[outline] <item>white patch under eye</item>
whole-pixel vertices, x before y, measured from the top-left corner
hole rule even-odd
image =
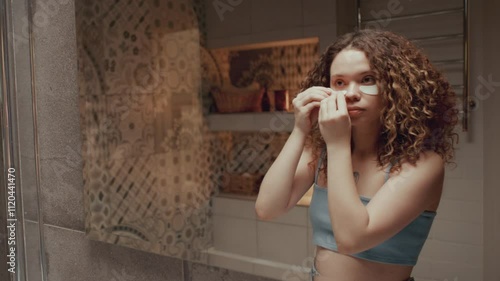
[[[359,90],[365,94],[372,95],[377,95],[378,93],[378,89],[377,85],[361,85],[360,87],[359,85]]]

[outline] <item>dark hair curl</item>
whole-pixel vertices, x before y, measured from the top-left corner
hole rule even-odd
[[[394,164],[391,171],[399,170],[403,160],[415,165],[422,151],[432,150],[441,156],[446,163],[453,163],[454,153],[454,138],[458,141],[458,134],[454,132],[454,128],[458,121],[458,114],[456,94],[440,71],[434,67],[424,53],[407,39],[400,35],[387,31],[364,29],[343,35],[327,48],[300,86],[302,91],[313,86],[319,86],[330,87],[330,67],[337,54],[345,49],[356,49],[364,52],[370,64],[371,69],[375,72],[379,91],[382,95],[383,109],[380,116],[382,127],[378,140],[377,162],[381,167],[391,162]],[[317,122],[312,129],[306,144],[313,147],[314,160],[309,165],[316,163],[321,151],[325,144],[320,132]],[[326,161],[323,161],[324,165],[321,169],[326,176]]]

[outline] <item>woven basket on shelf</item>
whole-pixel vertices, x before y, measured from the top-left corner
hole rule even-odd
[[[262,98],[266,89],[263,88],[251,89],[227,88],[218,89],[220,88],[214,88],[210,91],[215,101],[218,112],[223,113],[251,112],[257,112],[261,111],[261,106]]]
[[[257,195],[258,193],[259,187],[261,183],[263,178],[263,174],[255,174],[245,173],[241,174],[231,173],[225,173],[226,179],[222,187],[221,191],[227,193],[243,195]]]

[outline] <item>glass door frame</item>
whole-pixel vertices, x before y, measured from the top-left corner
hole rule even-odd
[[[0,280],[19,281],[47,281],[46,274],[45,257],[43,241],[43,223],[40,210],[39,192],[40,188],[39,158],[37,141],[36,120],[36,95],[33,77],[33,33],[32,8],[36,2],[31,0],[0,0],[0,99],[1,109],[0,122],[1,126],[0,137],[2,145],[0,152],[2,173],[0,177],[1,188],[0,193],[0,233],[1,237],[0,242],[1,255]]]

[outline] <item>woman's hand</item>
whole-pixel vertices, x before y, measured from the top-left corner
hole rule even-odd
[[[334,145],[334,146],[341,145],[350,145],[351,137],[351,122],[346,103],[344,91],[332,91],[332,93],[329,97],[322,100],[320,104],[319,115],[318,120],[320,131],[327,146]]]
[[[297,95],[292,101],[294,109],[295,123],[295,128],[301,131],[305,134],[309,134],[313,124],[318,121],[318,114],[321,101],[329,97],[332,92],[332,89],[324,87],[319,86],[315,86],[309,88],[302,92]]]

